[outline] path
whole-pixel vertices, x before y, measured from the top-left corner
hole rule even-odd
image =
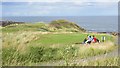
[[[100,55],[90,57],[82,59],[78,58],[75,58],[74,61],[72,60],[68,62],[70,63],[73,63],[74,62],[74,64],[78,63],[77,64],[90,61],[94,61],[98,59],[109,58],[118,56],[118,49],[117,49],[113,51],[112,52]],[[55,66],[64,65],[65,61],[63,60],[59,60],[61,61],[54,61],[53,63],[53,61],[41,63],[42,64],[35,64],[38,66]]]

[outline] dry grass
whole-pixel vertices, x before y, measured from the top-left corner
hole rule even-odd
[[[96,49],[101,49],[105,50],[115,45],[114,44],[114,43],[110,41],[104,43],[100,42],[102,43],[95,43],[94,45],[94,43],[89,46]]]
[[[76,64],[79,66],[118,66],[118,62],[119,58],[117,57],[113,57],[111,58],[107,58],[97,59],[93,61],[85,62],[86,63]]]

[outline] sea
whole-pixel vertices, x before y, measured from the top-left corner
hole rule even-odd
[[[13,16],[9,17],[2,17],[2,20],[9,21],[24,22],[31,23],[35,23],[40,22],[49,23],[54,20],[62,20],[60,19],[64,20],[68,20],[77,24],[81,27],[85,29],[89,32],[118,32],[118,16]]]

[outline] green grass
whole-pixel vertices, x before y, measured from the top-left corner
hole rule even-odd
[[[18,24],[17,26],[16,24],[12,24],[7,26],[6,27],[2,28],[2,31],[7,33],[11,33],[11,32],[18,32],[18,31],[50,31],[47,29],[47,26],[44,24],[43,23],[36,23],[36,24]],[[42,28],[42,29],[41,28]],[[40,29],[41,29],[41,30]]]
[[[30,44],[35,44],[33,45],[40,43],[42,45],[56,45],[54,44],[63,45],[68,45],[78,43],[82,43],[84,39],[88,34],[76,33],[72,33],[70,34],[52,34],[42,35],[38,35],[39,38],[36,40],[31,42]],[[113,37],[112,36],[104,35],[95,35],[101,42],[101,37],[104,36],[105,36],[107,41],[112,41]]]

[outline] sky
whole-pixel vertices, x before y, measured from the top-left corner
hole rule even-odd
[[[0,2],[0,15],[5,16],[114,16],[118,15],[118,0],[4,0],[4,2],[3,0],[1,4]]]

